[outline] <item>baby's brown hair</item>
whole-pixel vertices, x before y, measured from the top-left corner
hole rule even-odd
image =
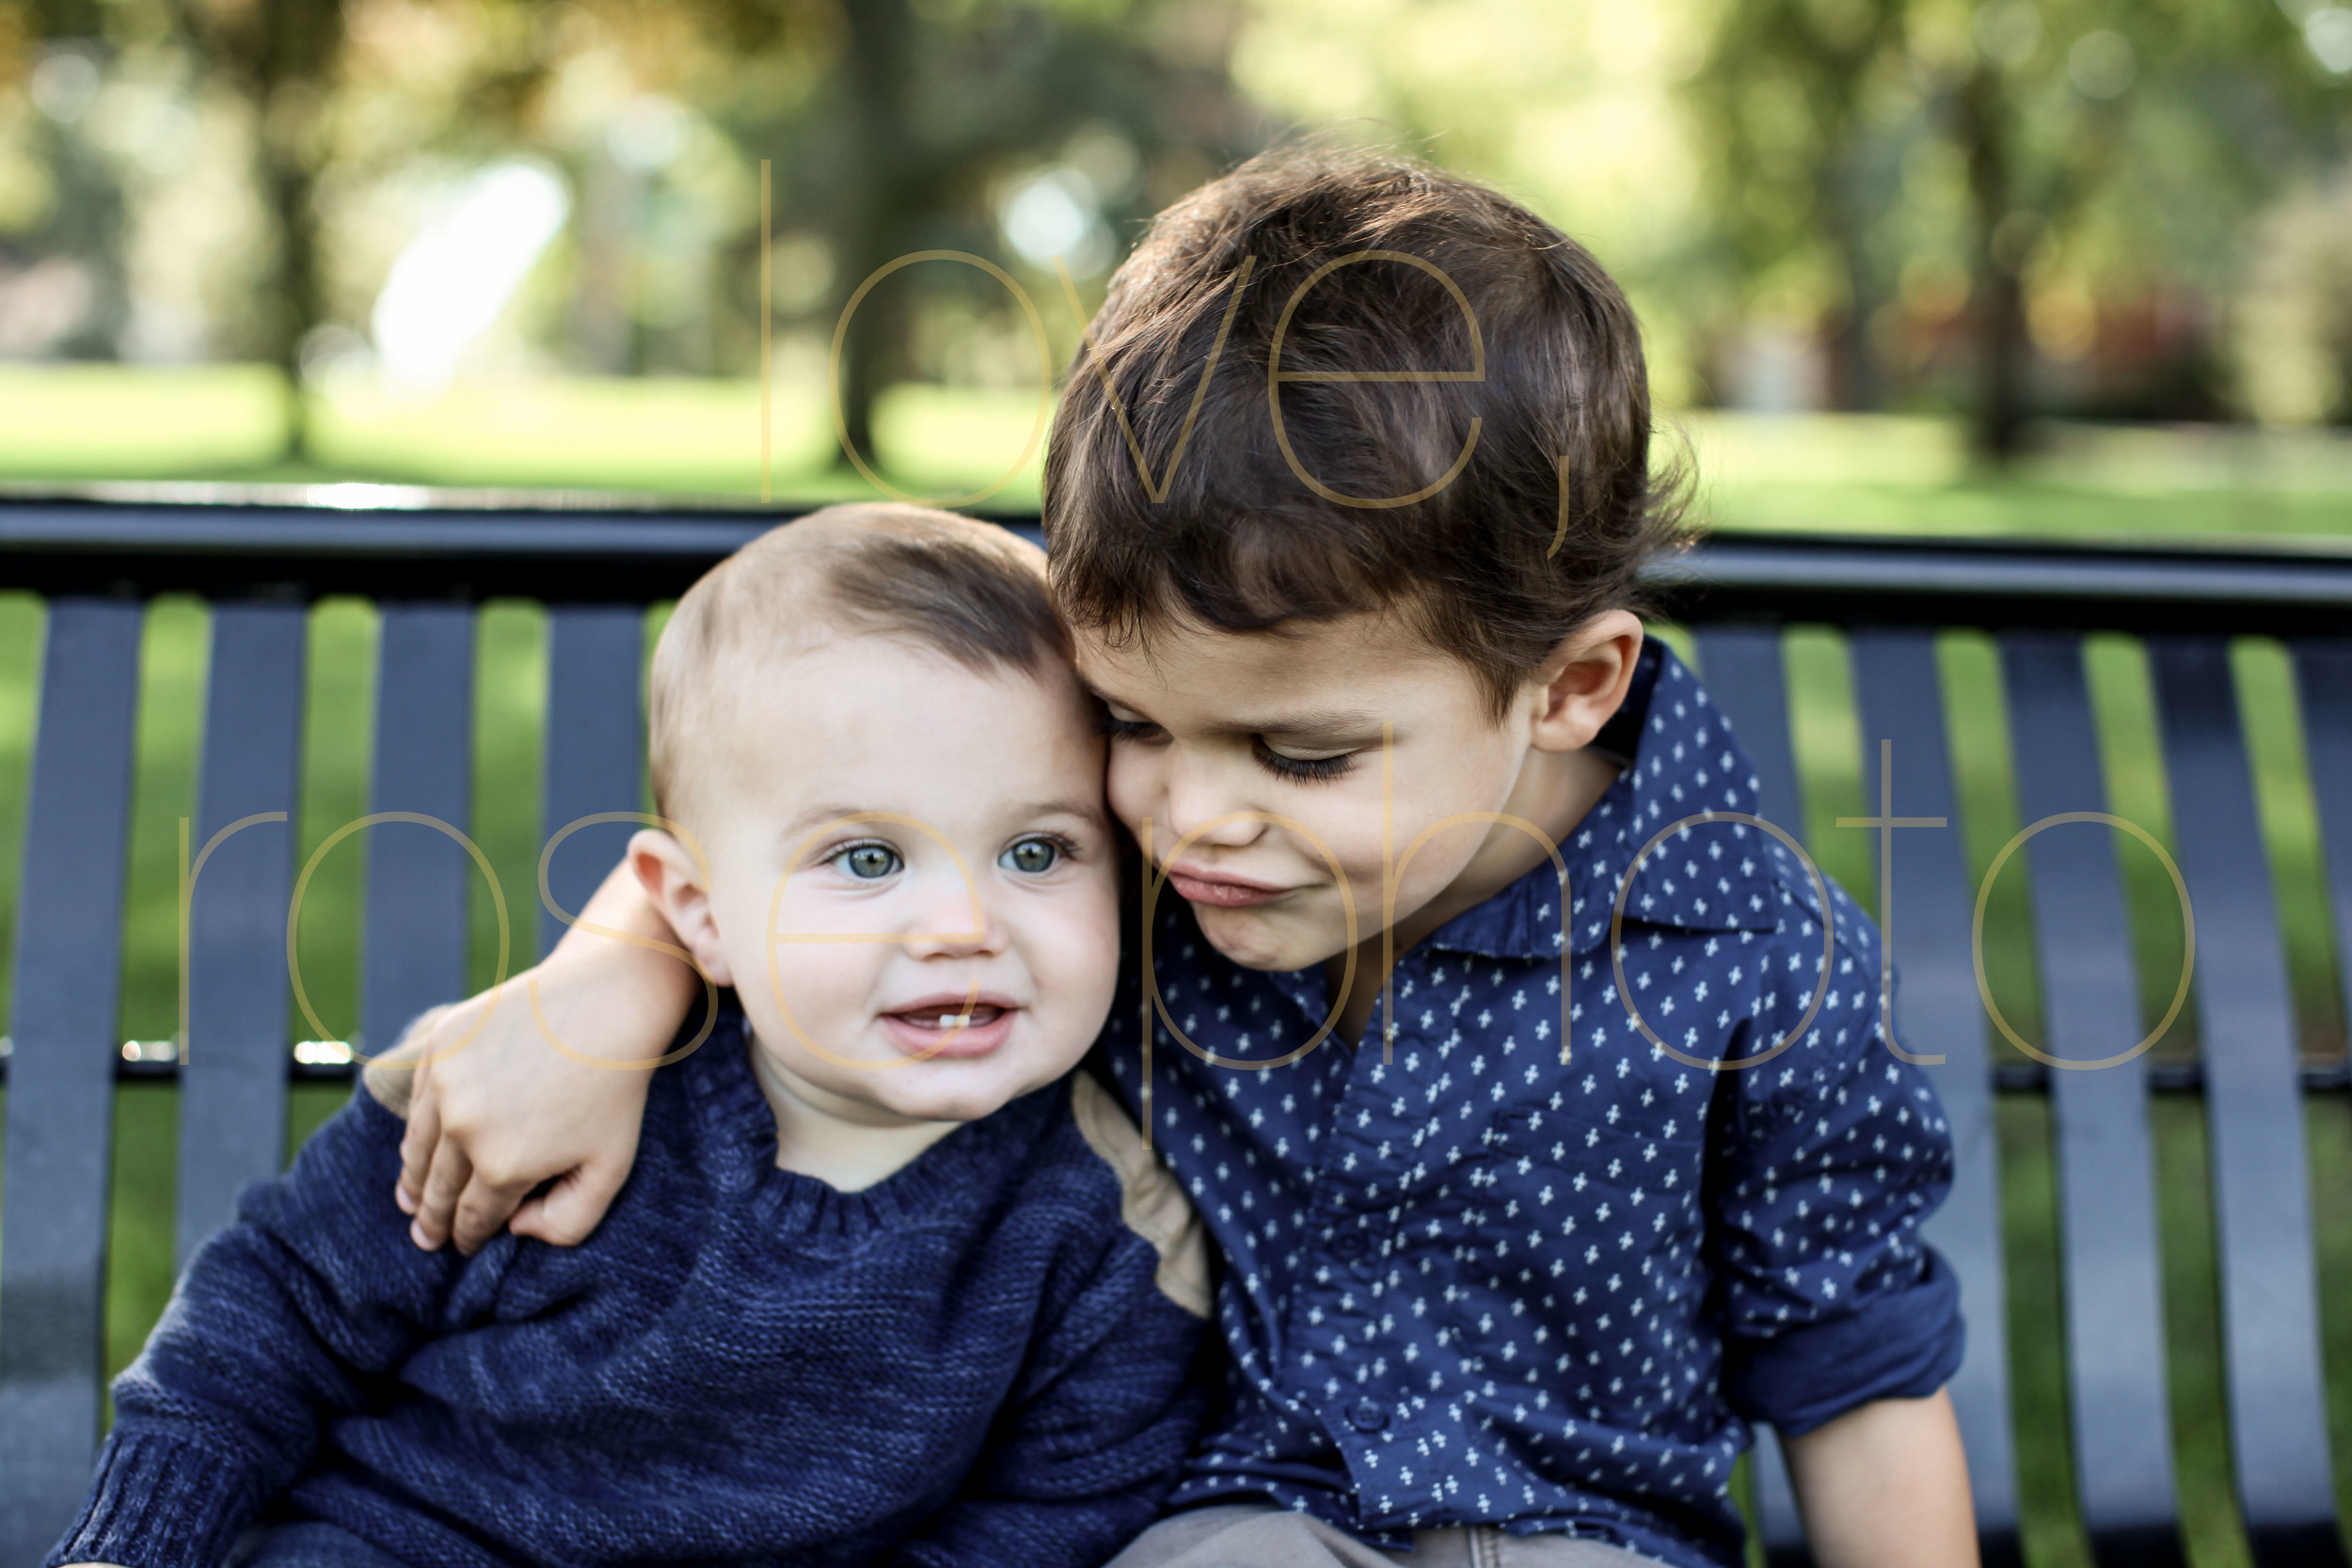
[[[1309,144],[1262,155],[1165,212],[1114,278],[1063,395],[1046,464],[1044,517],[1057,597],[1073,623],[1122,638],[1171,620],[1242,633],[1378,609],[1403,612],[1427,641],[1472,668],[1499,713],[1561,641],[1603,610],[1638,606],[1641,566],[1681,541],[1679,486],[1652,475],[1650,407],[1638,325],[1623,294],[1590,253],[1517,204],[1480,185],[1407,159]]]
[[[765,678],[779,659],[821,639],[845,634],[881,634],[928,648],[977,672],[1013,669],[1034,673],[1068,664],[1068,632],[1055,611],[1035,546],[993,525],[919,506],[877,502],[832,506],[760,536],[706,574],[682,596],[657,645],[650,682],[650,774],[658,813],[683,819],[699,771],[711,765],[711,740],[735,720],[733,701],[748,680]]]

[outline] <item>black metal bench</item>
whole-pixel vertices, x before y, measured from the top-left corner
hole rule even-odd
[[[42,593],[49,608],[21,887],[0,1250],[0,1568],[28,1568],[56,1536],[80,1495],[98,1433],[112,1090],[124,1071],[175,1072],[181,1086],[180,1259],[229,1214],[235,1191],[277,1168],[291,1072],[287,1042],[286,918],[296,798],[307,605],[329,593],[370,596],[382,610],[372,809],[468,825],[474,607],[495,594],[545,600],[551,622],[543,822],[639,806],[642,612],[774,520],[772,514],[454,509],[410,498],[336,493],[326,507],[0,502],[0,587]],[[2153,668],[2181,863],[2196,914],[2200,1063],[2170,1084],[2203,1095],[2219,1244],[2230,1445],[2240,1512],[2262,1568],[2343,1563],[2328,1454],[2301,1097],[2344,1076],[2304,1073],[2225,641],[2249,631],[2292,641],[2340,940],[2352,933],[2352,559],[2236,552],[2122,550],[1796,537],[1723,537],[1660,578],[1764,779],[1763,814],[1797,832],[1802,825],[1777,628],[1823,622],[1848,631],[1872,801],[1879,738],[1895,742],[1894,815],[1959,820],[1933,639],[1938,626],[1985,627],[1998,636],[2024,818],[2107,809],[2080,647],[2087,629],[2144,633]],[[2184,1563],[2172,1461],[2145,1060],[2096,1071],[2003,1069],[2003,1087],[2048,1094],[2056,1125],[2072,1456],[2080,1513],[2101,1565]],[[2020,1561],[1994,1106],[1996,1085],[1970,950],[1974,895],[1956,832],[1906,834],[1899,848],[1900,1041],[1946,1060],[1932,1071],[1959,1135],[1960,1180],[1931,1231],[1963,1278],[1972,1353],[1956,1385],[1988,1563]],[[185,1065],[123,1064],[115,1027],[139,631],[146,595],[198,591],[214,603],[195,846],[215,844],[193,893]],[[2051,1054],[2086,1062],[2127,1052],[2140,1029],[2120,870],[2106,833],[2042,833],[2026,849]],[[365,895],[361,1037],[382,1041],[414,1012],[463,990],[469,858],[456,842],[418,828],[397,855],[373,855]],[[1756,1471],[1761,1529],[1774,1562],[1804,1560],[1784,1472],[1767,1444]],[[557,863],[556,896],[577,909],[624,829]]]

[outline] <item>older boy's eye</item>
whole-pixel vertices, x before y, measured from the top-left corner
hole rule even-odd
[[[1050,839],[1033,838],[1024,840],[1008,848],[999,858],[999,864],[1017,871],[1032,874],[1044,872],[1057,863],[1061,857],[1061,847]]]
[[[1275,750],[1261,737],[1253,737],[1252,752],[1259,764],[1279,777],[1295,781],[1321,781],[1338,777],[1350,770],[1356,753],[1348,752],[1311,757],[1294,756]]]
[[[1148,740],[1155,737],[1160,730],[1158,725],[1147,720],[1121,717],[1106,709],[1098,717],[1097,727],[1099,732],[1114,741]]]
[[[880,879],[892,874],[903,865],[902,858],[893,849],[882,845],[859,845],[844,849],[834,857],[834,861],[852,877],[861,879]]]

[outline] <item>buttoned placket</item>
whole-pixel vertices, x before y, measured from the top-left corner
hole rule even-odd
[[[1376,1001],[1360,1040],[1351,1045],[1331,1037],[1322,1048],[1350,1052],[1348,1069],[1326,1122],[1307,1228],[1312,1247],[1284,1306],[1285,1343],[1292,1348],[1281,1372],[1283,1390],[1295,1407],[1313,1412],[1355,1476],[1361,1523],[1372,1528],[1443,1503],[1442,1476],[1425,1471],[1409,1486],[1397,1475],[1392,1453],[1398,1431],[1412,1419],[1411,1394],[1397,1383],[1399,1369],[1377,1349],[1385,1291],[1383,1275],[1395,1261],[1390,1220],[1401,1174],[1402,1131],[1391,1112],[1407,1051],[1435,1043],[1419,1038],[1407,997],[1425,984],[1426,955],[1417,950],[1399,958],[1388,993]],[[1331,1006],[1327,979],[1318,972],[1284,988],[1312,1026],[1319,1026]],[[1375,1182],[1383,1196],[1378,1203],[1360,1201]]]

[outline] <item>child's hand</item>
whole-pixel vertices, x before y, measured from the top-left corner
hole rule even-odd
[[[453,1237],[461,1253],[472,1254],[504,1224],[516,1233],[561,1245],[578,1245],[599,1223],[633,1164],[649,1073],[643,1065],[662,1056],[701,986],[693,972],[673,958],[574,929],[538,968],[421,1022],[425,1055],[443,1053],[476,1030],[465,1047],[415,1071],[396,1201],[412,1218],[411,1235],[419,1246],[432,1250]],[[668,942],[669,929],[625,866],[609,879],[582,914],[583,920]],[[593,1061],[572,1060],[549,1045],[541,1022],[571,1053]]]

